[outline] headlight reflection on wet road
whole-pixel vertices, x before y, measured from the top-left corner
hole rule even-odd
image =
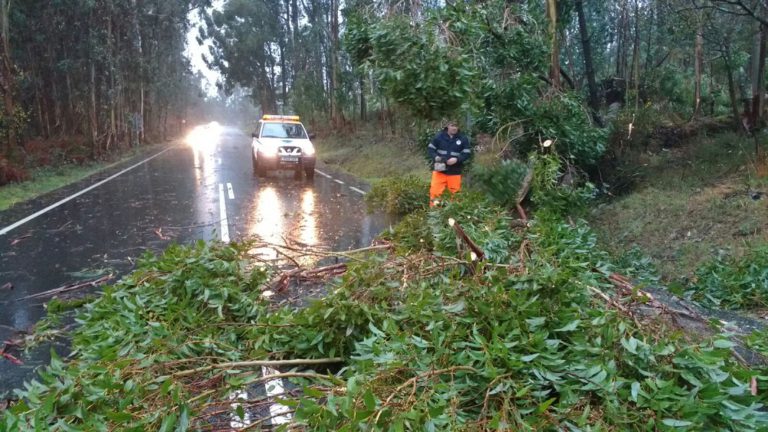
[[[318,242],[318,236],[317,221],[315,213],[315,191],[312,189],[307,189],[302,192],[301,199],[301,218],[299,222],[300,230],[299,241],[305,245],[312,246],[316,245]]]
[[[282,237],[284,226],[283,222],[284,214],[283,204],[280,199],[276,190],[273,186],[266,186],[258,191],[257,201],[255,211],[255,222],[250,233],[265,242],[274,243],[278,244],[282,243]],[[272,248],[260,248],[255,251],[265,259],[275,259],[279,256]]]
[[[257,193],[254,215],[249,233],[264,242],[276,244],[284,244],[286,240],[290,243],[295,242],[302,246],[316,246],[319,242],[319,225],[316,208],[317,192],[311,188],[302,189],[296,197],[294,190],[280,194],[274,186],[263,186]],[[263,259],[270,260],[281,258],[272,248],[259,248],[254,251]],[[315,261],[314,257],[303,257],[298,260],[302,265],[312,265]]]

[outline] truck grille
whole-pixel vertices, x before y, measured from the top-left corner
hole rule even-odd
[[[281,155],[285,155],[298,156],[302,154],[301,149],[301,147],[295,146],[282,146],[278,148],[278,154]]]

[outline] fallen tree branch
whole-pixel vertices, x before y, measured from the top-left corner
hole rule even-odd
[[[475,368],[468,366],[454,366],[454,367],[430,371],[413,377],[409,379],[395,389],[394,391],[386,400],[382,405],[382,409],[378,413],[373,424],[377,424],[381,414],[383,413],[385,407],[387,407],[394,397],[407,387],[412,386],[415,388],[419,380],[429,378],[435,376],[449,373],[452,374],[459,371],[465,371],[477,373]]]
[[[10,243],[11,246],[14,246],[22,242],[22,241],[31,237],[31,234],[26,234],[12,240]]]
[[[269,285],[274,291],[282,291],[287,288],[291,280],[302,280],[307,281],[328,279],[329,278],[339,276],[345,273],[347,269],[347,263],[340,263],[312,269],[297,268],[283,273],[272,281]]]
[[[239,431],[244,432],[250,430],[252,430],[263,425],[267,421],[274,419],[274,418],[289,415],[293,415],[297,410],[287,410],[289,411],[282,412],[282,411],[275,414],[271,414],[270,416],[263,417],[246,426]]]
[[[23,362],[14,356],[7,352],[6,351],[7,347],[9,346],[7,342],[6,342],[0,350],[0,357],[4,358],[8,360],[13,364],[19,366],[23,365]]]
[[[288,372],[286,373],[280,373],[268,375],[264,375],[244,382],[243,385],[248,385],[274,380],[288,378],[298,378],[319,379],[328,380],[337,385],[342,385],[346,382],[332,375],[326,375],[314,373],[302,372]]]
[[[244,367],[264,366],[269,367],[292,366],[306,366],[311,365],[334,364],[342,363],[345,360],[341,358],[327,358],[323,359],[303,359],[281,360],[264,360],[221,363],[197,368],[173,373],[171,377],[182,377],[206,372],[219,369],[228,369]]]
[[[18,301],[54,296],[55,295],[73,291],[84,288],[92,287],[96,287],[105,283],[113,278],[113,274],[109,274],[100,278],[88,281],[75,283],[39,293],[34,294],[17,299],[16,301]]]

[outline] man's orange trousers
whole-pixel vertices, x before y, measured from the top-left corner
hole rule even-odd
[[[430,192],[430,206],[434,206],[436,204],[436,200],[442,195],[446,188],[452,193],[455,193],[459,191],[461,187],[461,175],[447,175],[441,172],[433,171],[432,174]]]

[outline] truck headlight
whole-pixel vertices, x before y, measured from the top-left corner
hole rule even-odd
[[[278,149],[276,146],[266,145],[261,148],[261,153],[265,156],[269,157],[273,157],[277,155]]]

